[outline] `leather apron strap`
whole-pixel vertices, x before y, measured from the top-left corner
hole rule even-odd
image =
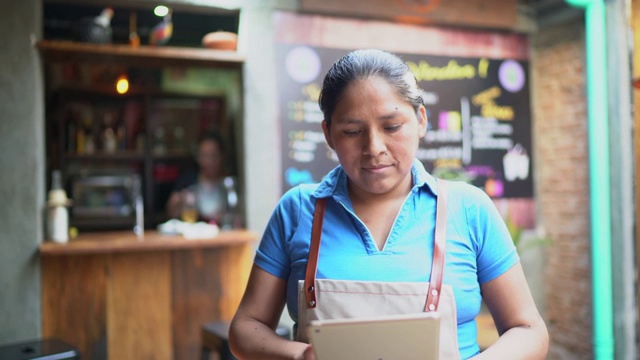
[[[424,312],[437,311],[440,297],[443,278],[445,260],[446,230],[447,182],[439,178],[436,212],[436,222],[434,238],[434,250],[429,288],[425,305]],[[326,205],[326,198],[318,198],[315,205],[310,247],[307,267],[305,277],[305,293],[307,310],[317,306],[316,291],[316,278],[317,266],[321,241],[323,222]]]
[[[439,302],[443,277],[445,261],[446,236],[447,206],[447,181],[440,179],[438,181],[438,191],[436,211],[436,220],[434,240],[434,251],[432,263],[431,275],[425,308],[425,312],[433,311],[437,311]]]
[[[316,200],[313,220],[310,249],[308,258],[308,262],[305,277],[305,288],[306,304],[308,309],[316,307],[316,292],[315,292],[317,265],[319,254],[325,208],[326,208],[326,198],[320,198]]]

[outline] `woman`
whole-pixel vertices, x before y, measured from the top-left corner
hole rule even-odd
[[[320,305],[303,298],[307,293],[303,284],[309,255],[312,234],[321,233],[322,244],[316,268],[318,280],[371,282],[399,286],[404,282],[421,285],[430,281],[435,264],[434,238],[436,207],[445,184],[431,176],[415,158],[420,139],[425,135],[427,126],[426,112],[416,80],[404,62],[394,55],[378,50],[358,50],[348,54],[334,64],[325,77],[319,103],[324,115],[322,126],[327,143],[336,152],[340,165],[330,172],[319,185],[300,185],[284,195],[273,213],[259,247],[246,291],[230,327],[230,344],[234,353],[241,359],[315,359],[311,346],[301,341],[287,341],[274,333],[285,303],[293,320],[299,322],[298,339],[304,340],[304,322],[321,312]],[[438,311],[450,305],[458,315],[442,323],[452,322],[453,334],[441,335],[441,358],[510,359],[544,359],[548,348],[547,331],[531,297],[515,248],[504,223],[488,196],[473,186],[457,182],[447,182],[449,187],[446,223],[446,239],[443,286]],[[475,321],[483,299],[490,311],[500,334],[499,340],[483,353],[479,353]],[[314,213],[319,203],[326,203],[322,230],[311,231]],[[341,308],[346,306],[346,301],[322,305]],[[422,309],[410,308],[404,312],[416,312]]]
[[[197,219],[219,223],[226,210],[226,193],[223,181],[225,174],[223,141],[219,134],[214,132],[209,132],[202,135],[198,141],[196,159],[199,171],[189,171],[181,174],[167,203],[166,210],[169,217],[193,221]],[[188,209],[196,210],[198,214],[187,215]],[[196,217],[191,219],[185,217]]]

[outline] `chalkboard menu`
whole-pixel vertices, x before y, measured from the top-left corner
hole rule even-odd
[[[408,54],[397,54],[406,61],[424,91],[423,96],[428,118],[428,130],[421,143],[416,156],[433,175],[446,179],[466,181],[483,189],[493,198],[524,198],[533,197],[531,153],[532,152],[528,63],[520,60],[502,59],[449,57]],[[286,44],[279,44],[277,50],[280,121],[282,137],[283,192],[300,183],[319,182],[324,175],[338,164],[337,157],[326,144],[321,127],[323,116],[317,103],[324,75],[331,65],[349,50]]]

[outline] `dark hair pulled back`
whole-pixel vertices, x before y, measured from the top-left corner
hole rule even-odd
[[[394,88],[399,97],[411,104],[415,111],[423,104],[422,91],[418,86],[415,77],[405,62],[398,56],[382,50],[374,49],[364,49],[350,52],[335,62],[324,77],[322,90],[318,102],[329,128],[331,124],[331,118],[333,114],[345,88],[354,81],[375,76],[382,78]]]

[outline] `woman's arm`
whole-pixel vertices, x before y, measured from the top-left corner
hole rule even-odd
[[[530,292],[520,263],[518,262],[502,275],[495,279],[481,285],[483,299],[493,318],[500,336],[498,340],[486,350],[472,359],[545,359],[548,351],[548,335],[546,327],[537,309]]]
[[[183,194],[179,191],[172,192],[166,205],[166,212],[169,218],[176,219],[180,219],[181,215],[181,212],[183,204]]]
[[[310,345],[303,343],[286,340],[275,333],[282,312],[286,301],[286,281],[270,274],[254,265],[252,269],[246,291],[231,324],[229,335],[229,343],[233,354],[240,359],[287,359],[314,360],[313,354]]]

